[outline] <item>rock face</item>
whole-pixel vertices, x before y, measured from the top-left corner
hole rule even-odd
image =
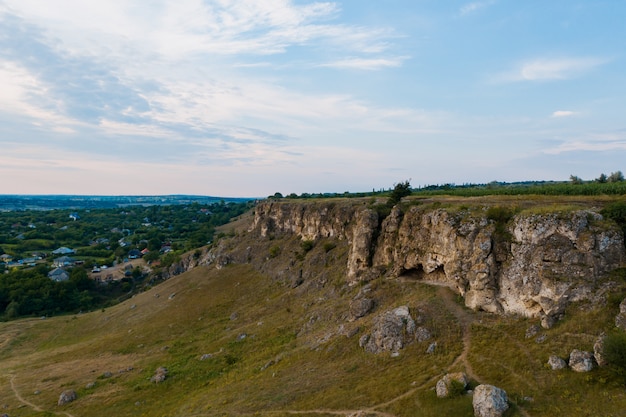
[[[475,417],[500,417],[509,409],[507,395],[505,391],[497,387],[490,385],[480,385],[475,388],[473,396],[473,406]]]
[[[574,349],[571,353],[569,359],[569,365],[572,370],[578,372],[588,372],[594,369],[595,365],[596,365],[593,354],[590,352]]]
[[[77,399],[77,395],[75,391],[73,390],[66,390],[61,393],[58,401],[58,405],[61,406],[67,404],[76,400]]]
[[[409,312],[408,307],[403,306],[384,313],[374,319],[374,325],[371,334],[363,336],[360,340],[360,344],[366,351],[376,354],[387,351],[388,352],[396,353],[407,344],[415,340],[416,332],[416,324]]]
[[[463,373],[457,373],[447,374],[437,382],[436,387],[436,393],[438,398],[443,398],[448,397],[451,393],[451,388],[456,382],[463,391],[467,388],[468,382],[467,376]]]
[[[562,213],[530,214],[522,212],[503,223],[489,218],[486,210],[451,210],[413,206],[405,212],[396,207],[382,220],[377,212],[363,203],[343,204],[332,202],[313,203],[268,201],[257,205],[253,224],[250,230],[263,236],[296,235],[305,240],[332,238],[348,241],[349,250],[346,266],[348,283],[353,284],[385,274],[389,276],[430,281],[449,286],[463,296],[467,307],[497,313],[508,313],[540,318],[544,327],[549,327],[563,312],[567,303],[592,298],[598,282],[625,261],[623,233],[617,225],[593,211],[583,210]]]

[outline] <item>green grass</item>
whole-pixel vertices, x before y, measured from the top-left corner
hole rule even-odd
[[[300,260],[296,255],[303,251],[299,238],[279,237],[262,241],[253,236],[241,236],[236,240],[223,242],[260,255],[260,273],[250,265],[230,265],[222,269],[200,268],[169,280],[114,307],[86,314],[0,323],[0,404],[8,404],[8,415],[43,416],[66,411],[74,416],[214,416],[282,415],[327,416],[332,409],[347,415],[360,410],[373,410],[399,416],[473,416],[470,396],[461,395],[447,399],[437,399],[433,389],[438,378],[451,371],[466,371],[463,361],[451,366],[464,350],[462,327],[441,296],[441,289],[414,282],[402,283],[380,277],[365,286],[348,287],[345,283],[346,242],[327,239],[313,245]],[[611,328],[622,290],[617,289],[605,308],[596,310],[573,304],[554,328],[543,332],[548,336],[544,344],[524,337],[527,328],[538,321],[466,312],[473,319],[468,360],[480,380],[506,389],[513,406],[506,416],[523,416],[521,408],[531,416],[574,415],[619,415],[626,406],[626,391],[610,372],[601,369],[588,374],[576,374],[568,370],[554,372],[544,366],[552,353],[565,358],[573,348],[590,350],[598,333]],[[396,359],[389,354],[371,355],[358,346],[359,338],[371,330],[374,316],[401,305],[408,305],[415,316],[419,311],[438,344],[434,355],[424,353],[430,342],[409,344]],[[366,289],[377,305],[371,314],[354,322],[348,321],[349,301]],[[62,408],[55,405],[61,390],[72,388],[78,392],[79,400]],[[20,402],[10,388],[11,375],[21,396],[46,411],[38,412]],[[158,366],[169,368],[168,378],[160,385],[149,381]],[[302,269],[306,272],[302,284],[292,289],[288,276]],[[275,245],[282,248],[273,259],[268,251]],[[213,355],[202,361],[203,354]]]

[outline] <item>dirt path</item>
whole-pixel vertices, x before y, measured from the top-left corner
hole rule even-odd
[[[463,351],[450,366],[449,369],[461,363],[465,369],[465,372],[468,377],[480,383],[484,382],[474,371],[468,359],[468,355],[471,348],[471,334],[470,327],[475,318],[472,314],[459,305],[454,299],[454,294],[448,287],[438,287],[438,295],[440,296],[446,307],[455,317],[461,327],[463,344]]]
[[[10,377],[10,385],[13,392],[17,400],[23,404],[31,408],[35,411],[40,412],[50,412],[52,411],[45,410],[35,404],[30,402],[21,396],[21,395],[17,389],[15,383],[15,375],[6,375]],[[68,417],[74,417],[73,415],[67,412],[52,412],[53,414],[58,415],[64,415]]]

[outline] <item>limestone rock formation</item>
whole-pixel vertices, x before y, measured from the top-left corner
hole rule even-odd
[[[500,417],[509,409],[507,394],[505,391],[497,387],[490,385],[480,385],[475,388],[473,396],[473,409],[476,417]]]
[[[553,355],[549,357],[548,364],[551,368],[553,370],[559,370],[564,369],[568,366],[565,360],[557,356]]]
[[[385,219],[380,219],[377,212],[363,203],[340,203],[332,202],[310,203],[269,201],[257,205],[251,231],[266,236],[295,234],[304,240],[331,238],[348,241],[349,250],[346,262],[346,280],[351,284],[372,279],[381,274],[433,282],[449,286],[464,297],[465,305],[474,309],[497,313],[510,313],[541,319],[543,327],[549,328],[563,312],[568,303],[593,298],[598,283],[626,260],[623,233],[619,227],[596,212],[588,210],[539,214],[522,212],[513,216],[503,224],[487,217],[487,210],[428,208],[412,206],[404,212],[397,206]]]
[[[468,381],[467,377],[464,373],[458,372],[460,373],[455,373],[447,374],[437,382],[436,387],[436,391],[437,397],[442,398],[448,397],[451,393],[451,389],[455,383],[463,390],[467,389]]]
[[[57,404],[60,406],[67,404],[76,400],[77,399],[77,395],[75,391],[73,390],[66,390],[61,393]]]
[[[569,366],[573,371],[578,372],[588,372],[594,369],[596,365],[593,354],[590,352],[575,349],[570,353],[569,362]]]

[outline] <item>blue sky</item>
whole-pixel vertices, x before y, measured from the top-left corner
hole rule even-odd
[[[363,191],[385,188],[409,178],[414,187],[427,184],[533,180],[567,180],[572,173],[588,180],[626,168],[626,1],[525,0],[444,1],[438,0],[337,1],[273,0],[168,0],[140,1],[114,0],[0,0],[0,176],[2,193],[39,194],[188,194],[234,196],[265,196],[278,191],[283,193]]]

